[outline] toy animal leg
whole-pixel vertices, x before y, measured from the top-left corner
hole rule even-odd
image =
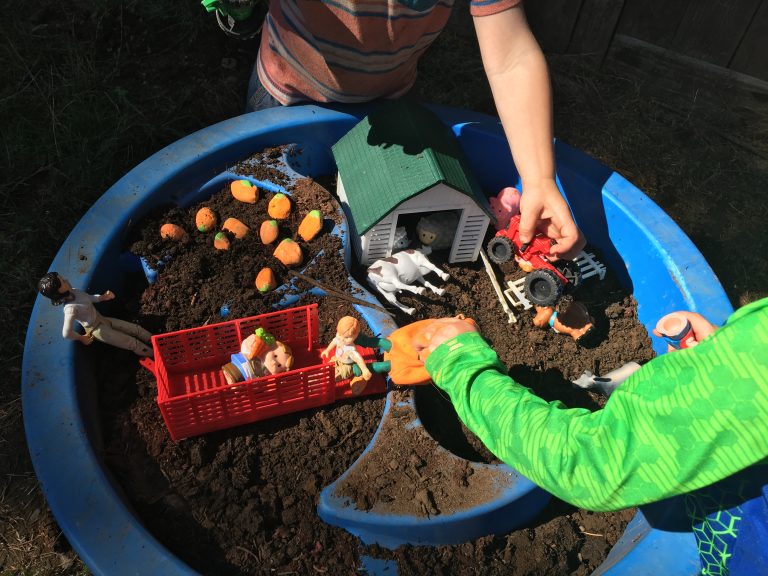
[[[425,287],[429,289],[434,293],[439,295],[443,295],[445,291],[445,290],[437,287],[422,278],[421,281],[423,283]]]
[[[395,297],[394,293],[385,291],[380,289],[380,293],[384,296],[386,300],[394,305],[407,314],[413,315],[416,309],[412,307],[407,307],[400,303]]]
[[[393,279],[388,282],[396,289],[399,290],[405,290],[413,293],[418,295],[422,295],[426,292],[425,288],[413,286],[405,283],[396,278]]]
[[[438,267],[430,262],[425,258],[423,262],[420,262],[420,268],[425,268],[429,271],[436,273],[443,281],[447,281],[449,277],[449,274],[443,271]]]

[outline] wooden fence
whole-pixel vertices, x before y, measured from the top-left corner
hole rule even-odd
[[[527,0],[525,7],[531,27],[545,51],[553,53],[572,53],[589,54],[601,61],[613,45],[645,43],[672,53],[768,82],[768,0]]]

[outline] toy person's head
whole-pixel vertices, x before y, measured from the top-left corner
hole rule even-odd
[[[294,359],[292,351],[288,345],[280,341],[276,341],[274,346],[265,354],[262,361],[265,368],[272,374],[284,373],[292,369]]]
[[[62,304],[67,300],[70,295],[71,286],[67,280],[55,272],[49,272],[40,279],[38,283],[38,292],[42,295],[50,299],[53,305],[57,306]]]
[[[420,241],[423,245],[428,246],[435,242],[437,238],[438,234],[436,230],[432,227],[426,224],[422,225],[422,221],[417,229],[418,236]]]
[[[349,316],[345,316],[340,319],[337,324],[336,337],[340,340],[343,345],[352,345],[360,332],[360,323],[356,318]]]

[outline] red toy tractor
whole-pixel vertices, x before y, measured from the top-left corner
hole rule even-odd
[[[490,240],[487,246],[488,258],[498,264],[504,263],[514,257],[523,270],[528,272],[525,282],[526,294],[531,303],[537,306],[553,306],[566,289],[576,288],[582,282],[578,266],[575,261],[559,260],[555,262],[550,261],[548,254],[555,241],[538,232],[530,243],[522,244],[519,237],[520,214],[511,218],[507,229],[498,231],[495,237]]]

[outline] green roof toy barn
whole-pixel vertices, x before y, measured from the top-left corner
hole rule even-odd
[[[451,130],[427,109],[407,100],[396,100],[377,110],[361,121],[332,147],[338,170],[337,192],[349,217],[354,248],[361,264],[366,265],[393,252],[396,229],[413,222],[414,216],[451,212],[451,220],[457,224],[448,232],[453,238],[443,238],[449,263],[473,261],[477,258],[490,218],[487,201],[470,171],[459,145]]]

